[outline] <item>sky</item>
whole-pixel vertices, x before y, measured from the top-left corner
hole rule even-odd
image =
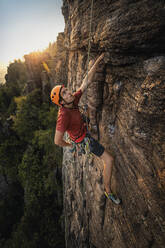
[[[54,42],[59,32],[64,32],[64,18],[62,14],[61,8],[63,0],[0,0],[0,62],[1,66],[3,64],[7,65],[15,59],[23,59],[23,55],[35,51],[41,51],[49,46],[49,42]]]

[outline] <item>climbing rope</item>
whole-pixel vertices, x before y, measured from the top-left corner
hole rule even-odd
[[[87,62],[87,81],[88,83],[88,79],[89,65],[89,60],[90,56],[91,44],[92,28],[93,11],[93,0],[91,0],[91,4],[90,17],[89,32],[88,45]],[[87,113],[88,109],[88,101],[87,94],[87,90],[86,88],[85,101],[85,106],[84,104],[83,109],[85,113],[86,121],[87,131],[89,131],[88,128],[89,121],[88,112]],[[97,132],[98,140],[100,140],[100,136],[98,124],[98,113],[97,111],[96,118],[96,127],[95,127]]]
[[[88,54],[87,59],[87,80],[88,82],[88,78],[89,64],[90,50],[91,48],[91,40],[92,26],[93,11],[93,0],[91,0],[91,5],[90,20],[89,31],[88,46],[88,52],[87,56]]]
[[[91,0],[91,4],[90,17],[89,33],[88,43],[88,47],[87,60],[87,81],[88,83],[88,79],[89,65],[90,51],[91,49],[91,39],[92,27],[93,11],[93,0]],[[88,108],[87,93],[87,88],[86,90],[85,101],[86,105],[85,103],[84,108],[86,118],[87,132],[88,130],[88,119],[87,112]]]
[[[88,77],[89,65],[89,61],[91,45],[91,40],[92,26],[93,8],[93,0],[91,0],[91,4],[90,19],[89,31],[88,48],[87,65],[87,84],[88,82]],[[85,166],[83,162],[82,174],[83,178],[83,199],[87,199],[86,198],[86,174],[84,174]],[[85,103],[86,103],[84,107],[85,113],[86,124],[87,128],[87,133],[88,131],[88,117],[87,113],[88,107],[87,94],[87,90],[86,88]],[[86,204],[85,204],[84,209],[83,207],[84,216],[87,216],[87,220],[83,219],[83,226],[86,226],[89,230],[89,217],[87,213],[87,208]],[[87,165],[87,172],[86,172],[89,176],[89,156],[87,156],[87,160],[86,160],[88,164]],[[87,138],[86,144],[85,146],[87,152],[89,149],[89,139]],[[92,154],[90,153],[86,152],[88,153],[86,154]],[[84,200],[85,203],[87,202],[86,201],[86,200]]]

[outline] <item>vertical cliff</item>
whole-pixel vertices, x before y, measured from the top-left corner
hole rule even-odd
[[[113,190],[117,192],[122,201],[122,205],[117,206],[105,199],[102,176],[103,164],[97,157],[76,156],[74,159],[68,150],[64,150],[63,172],[64,190],[64,202],[66,241],[66,248],[143,248],[163,248],[165,243],[165,135],[164,131],[165,121],[165,39],[164,31],[165,27],[165,1],[145,0],[134,1],[130,0],[106,0],[102,1],[96,0],[93,6],[93,10],[90,59],[103,51],[107,52],[106,62],[98,70],[94,80],[87,92],[87,99],[91,120],[92,132],[115,158],[115,164],[113,172],[112,185]],[[65,37],[64,44],[68,54],[68,87],[74,91],[80,86],[87,69],[87,54],[89,33],[91,0],[64,0],[62,9],[65,20]],[[97,123],[99,127],[99,135],[95,128]],[[86,96],[81,101],[82,106],[86,100]]]

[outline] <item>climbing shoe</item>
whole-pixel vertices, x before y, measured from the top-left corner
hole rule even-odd
[[[112,201],[114,203],[118,205],[122,202],[121,201],[116,195],[112,193],[108,193],[105,191],[104,193],[106,197]]]

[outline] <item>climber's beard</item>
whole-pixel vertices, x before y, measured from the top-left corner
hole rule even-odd
[[[68,97],[66,98],[68,99],[63,99],[62,104],[66,107],[72,107],[73,105],[73,101],[74,103],[75,96],[70,93]]]

